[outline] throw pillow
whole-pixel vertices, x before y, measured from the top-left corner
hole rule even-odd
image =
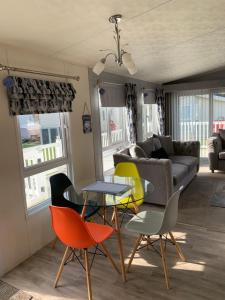
[[[161,144],[161,147],[166,151],[168,155],[174,155],[174,148],[172,138],[171,136],[160,136],[154,135],[154,138],[158,137],[159,140]]]
[[[140,146],[136,145],[134,149],[136,157],[139,158],[147,158],[147,156],[145,152]]]
[[[225,130],[223,129],[219,129],[219,135],[221,139],[222,145],[222,149],[225,149]]]
[[[137,142],[137,145],[143,149],[147,156],[147,157],[151,157],[151,155],[152,151],[156,150],[154,148],[153,137],[152,137],[143,142]]]
[[[159,149],[158,149],[152,152],[152,156],[151,156],[152,158],[163,159],[168,159],[168,155],[166,151],[162,148],[161,148]]]
[[[153,138],[154,150],[158,150],[158,149],[162,148],[161,142],[160,141],[158,137],[154,137],[153,135]]]

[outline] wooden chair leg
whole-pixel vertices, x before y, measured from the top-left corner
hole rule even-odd
[[[165,250],[164,248],[162,236],[160,234],[160,246],[162,261],[165,277],[166,285],[167,289],[169,289],[170,288],[169,281],[168,271],[166,258],[165,254]]]
[[[182,252],[180,247],[176,241],[172,233],[173,232],[169,232],[170,237],[172,242],[175,246],[177,252],[179,256],[182,261],[186,261],[186,259],[183,253]]]
[[[59,238],[55,237],[51,244],[51,248],[54,249],[55,249],[56,244],[58,240],[58,239]]]
[[[115,211],[113,211],[111,219],[111,223],[115,223]]]
[[[102,242],[101,244],[100,244],[103,249],[104,254],[106,255],[112,265],[119,274],[120,272],[118,268],[111,255],[106,247]]]
[[[88,254],[88,250],[86,249],[84,249],[85,264],[86,274],[87,283],[88,295],[88,300],[92,300],[92,290],[91,286],[90,271],[89,263]]]
[[[132,199],[132,203],[134,207],[134,212],[135,214],[139,213],[139,208],[136,203],[136,201],[132,193],[131,197]]]
[[[140,244],[142,240],[143,235],[141,234],[140,234],[135,243],[135,245],[132,252],[127,268],[127,270],[125,271],[129,272],[129,268],[130,268],[132,262],[138,247]]]
[[[57,273],[56,278],[54,284],[54,288],[56,288],[62,272],[63,270],[64,264],[66,260],[68,257],[68,253],[70,249],[68,246],[67,246],[62,259],[59,269]]]

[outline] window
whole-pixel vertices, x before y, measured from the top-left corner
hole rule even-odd
[[[18,121],[20,136],[20,141],[23,159],[23,169],[25,190],[27,207],[28,209],[50,198],[50,192],[49,177],[60,172],[68,174],[68,159],[66,137],[67,119],[65,113],[50,113],[52,114],[22,115],[18,116]]]
[[[213,92],[212,98],[213,100],[213,132],[218,132],[220,128],[221,129],[225,129],[225,91],[223,90],[219,90],[221,91],[217,91]]]
[[[124,148],[128,145],[127,128],[127,115],[125,107],[100,107],[100,112],[101,134],[102,147],[103,157],[103,168],[104,172],[113,168],[114,167],[113,162],[113,153],[117,152],[119,148],[120,149]]]
[[[143,136],[143,140],[144,140],[150,137],[154,134],[158,134],[159,130],[158,110],[157,105],[157,104],[143,104],[142,109],[142,122]]]
[[[210,94],[208,90],[199,90],[193,91],[179,92],[174,94],[173,99],[173,114],[172,118],[173,126],[173,138],[183,141],[196,140],[200,141],[200,153],[201,157],[207,157],[208,153],[207,148],[207,140],[209,136],[210,130]]]

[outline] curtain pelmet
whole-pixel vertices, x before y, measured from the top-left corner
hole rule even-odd
[[[72,84],[63,82],[58,82],[18,77],[13,76],[9,76],[2,81],[7,89],[9,107],[9,111],[10,115],[38,114],[46,113],[63,112],[72,112],[72,102],[75,98],[76,92]]]

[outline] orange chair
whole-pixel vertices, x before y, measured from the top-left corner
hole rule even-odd
[[[88,291],[88,299],[92,300],[92,293],[90,275],[90,269],[88,255],[88,248],[100,245],[102,248],[104,255],[107,256],[112,265],[116,270],[119,274],[119,270],[114,261],[103,242],[107,239],[113,234],[114,230],[113,228],[107,225],[98,224],[90,222],[86,222],[81,219],[80,215],[71,208],[55,206],[50,206],[50,208],[52,219],[52,226],[54,230],[57,237],[66,245],[66,249],[64,254],[55,280],[54,287],[56,288],[64,266],[69,260],[72,253],[77,257],[75,254],[74,249],[84,249],[85,268],[86,274],[87,283]]]

